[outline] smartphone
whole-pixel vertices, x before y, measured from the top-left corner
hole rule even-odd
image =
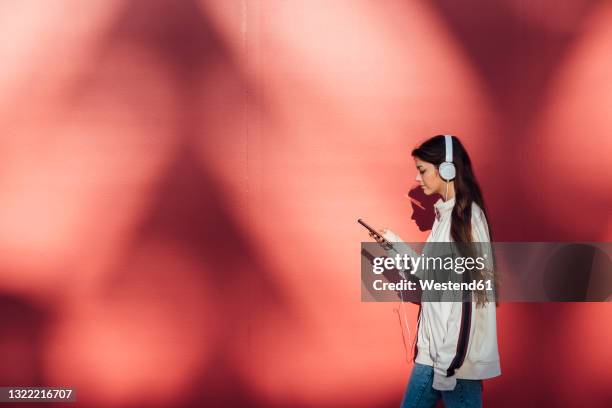
[[[382,246],[388,249],[392,248],[392,247],[391,243],[386,240],[380,233],[375,230],[361,219],[356,220],[371,233],[376,237],[377,241],[379,240],[382,242],[380,242]]]

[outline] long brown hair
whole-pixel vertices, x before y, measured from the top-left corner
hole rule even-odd
[[[474,243],[472,233],[472,204],[475,203],[482,209],[489,232],[490,241],[493,242],[492,231],[488,220],[488,216],[481,189],[474,173],[469,155],[461,142],[456,136],[452,136],[453,160],[456,171],[456,175],[454,179],[455,195],[455,203],[452,210],[451,227],[451,237],[455,243]],[[412,156],[433,164],[437,167],[445,161],[446,154],[445,139],[444,135],[437,135],[427,140],[412,151]],[[486,291],[476,291],[477,303],[481,305],[486,301]],[[495,279],[495,259],[492,259],[493,270],[489,272],[494,281],[495,288],[493,293],[497,294],[497,279]],[[471,245],[462,245],[466,256],[474,256]],[[484,277],[472,275],[472,279],[478,279]]]

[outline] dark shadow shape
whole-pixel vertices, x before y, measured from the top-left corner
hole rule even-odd
[[[546,4],[539,2],[522,2],[523,12],[517,12],[508,2],[481,0],[468,0],[459,2],[454,0],[434,0],[432,4],[462,47],[471,64],[487,86],[491,100],[495,102],[497,110],[503,113],[518,132],[528,127],[546,105],[546,100],[550,93],[550,88],[560,67],[565,63],[572,46],[584,32],[583,27],[587,19],[600,4],[601,0],[578,0],[572,22],[558,27],[546,23],[547,19],[554,18],[555,10],[558,6],[553,1]]]
[[[21,297],[5,294],[0,294],[0,358],[2,358],[2,367],[0,371],[0,383],[4,386],[50,386],[45,383],[43,372],[43,359],[45,334],[49,325],[50,313]],[[11,348],[18,345],[19,352]]]
[[[408,197],[411,198],[412,212],[411,220],[414,220],[420,231],[426,231],[431,230],[435,219],[434,203],[440,198],[436,195],[427,196],[420,187],[413,187],[408,193]]]
[[[612,296],[612,263],[609,256],[599,248],[585,244],[570,244],[560,249],[550,258],[545,267],[543,278],[543,283],[546,294],[551,301],[564,302],[604,302]]]
[[[257,311],[281,311],[289,316],[292,312],[291,301],[269,271],[258,252],[253,246],[244,228],[232,215],[222,188],[201,165],[195,151],[185,142],[157,185],[151,206],[142,218],[143,222],[135,232],[107,283],[107,294],[112,295],[115,287],[120,287],[141,273],[126,269],[133,254],[140,252],[140,244],[150,239],[173,242],[198,261],[202,272],[200,276],[203,285],[216,295],[220,313],[228,313],[231,308],[224,305],[240,303],[247,305],[255,303],[250,310],[251,317]],[[240,294],[235,291],[237,287],[241,288]],[[245,293],[246,285],[251,288]]]

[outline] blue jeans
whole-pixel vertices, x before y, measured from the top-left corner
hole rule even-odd
[[[433,378],[433,367],[426,365],[415,363],[407,388],[402,401],[401,408],[433,408],[440,399],[443,399],[445,408],[482,408],[482,380],[472,380],[458,379],[455,389],[451,391],[439,391],[432,388]]]

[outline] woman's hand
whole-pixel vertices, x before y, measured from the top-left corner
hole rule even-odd
[[[386,249],[390,246],[390,242],[392,242],[392,240],[388,239],[389,235],[393,236],[395,235],[393,232],[386,228],[381,228],[376,230],[377,231],[379,235],[373,234],[375,233],[370,232],[369,235],[376,240],[377,244],[378,243]]]

